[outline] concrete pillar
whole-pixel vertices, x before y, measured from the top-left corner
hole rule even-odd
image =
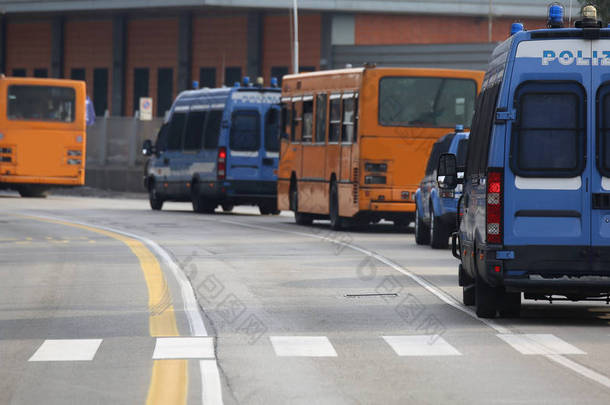
[[[178,54],[177,90],[179,92],[192,88],[191,77],[192,56],[193,50],[192,41],[193,31],[192,27],[193,21],[193,17],[191,12],[184,12],[179,17]]]
[[[332,27],[333,15],[330,13],[322,13],[321,24],[320,65],[320,70],[325,70],[333,68],[332,37]]]
[[[253,83],[258,76],[263,76],[262,67],[263,34],[263,23],[264,13],[257,11],[252,11],[248,13],[247,24],[247,68],[246,73],[250,78]]]
[[[51,43],[51,68],[50,77],[57,78],[63,78],[64,74],[63,70],[64,66],[64,17],[58,16],[53,18],[52,24]]]
[[[123,15],[118,15],[113,18],[112,36],[113,38],[113,53],[112,86],[111,97],[112,103],[112,116],[121,116],[124,114],[125,100],[125,96],[126,52],[126,44],[127,18]]]

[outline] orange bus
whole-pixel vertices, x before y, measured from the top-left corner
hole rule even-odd
[[[86,125],[85,109],[86,93],[84,82],[58,79],[24,78],[12,78],[1,76],[0,81],[0,98],[3,102],[0,108],[0,187],[17,190],[23,197],[43,197],[47,189],[53,186],[76,186],[84,184],[85,169]]]
[[[278,209],[294,211],[297,224],[311,224],[314,219],[330,219],[332,229],[339,229],[348,224],[377,222],[382,219],[393,221],[397,227],[406,228],[414,218],[415,206],[415,192],[423,175],[429,153],[435,141],[459,124],[469,127],[473,113],[476,97],[481,87],[484,72],[463,70],[365,67],[289,75],[282,79],[282,107],[281,152],[278,173]]]

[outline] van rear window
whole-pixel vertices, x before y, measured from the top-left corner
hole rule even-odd
[[[258,111],[241,111],[233,113],[230,137],[230,149],[237,151],[254,151],[260,149],[260,117]]]
[[[512,158],[511,165],[516,174],[524,176],[562,177],[575,176],[582,172],[584,148],[584,119],[582,109],[584,95],[580,95],[575,92],[552,91],[558,89],[555,84],[549,84],[548,92],[541,88],[522,91],[518,98],[517,121],[513,127],[512,140]]]
[[[404,126],[454,128],[458,123],[470,128],[477,91],[475,81],[468,79],[458,79],[427,77],[385,77],[380,80],[379,89],[379,124],[386,126]]]

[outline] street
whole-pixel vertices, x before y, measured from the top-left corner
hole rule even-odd
[[[457,279],[457,262],[449,251],[417,246],[412,233],[400,233],[387,223],[342,232],[331,231],[326,220],[309,227],[295,226],[292,213],[284,212],[279,216],[259,216],[255,208],[237,207],[233,213],[195,214],[187,203],[166,203],[161,212],[151,212],[145,199],[76,197],[53,195],[46,199],[25,199],[7,191],[0,195],[0,404],[133,403],[244,404],[480,404],[499,403],[606,404],[610,402],[610,307],[602,302],[524,302],[521,319],[479,320],[470,307],[463,307]]]

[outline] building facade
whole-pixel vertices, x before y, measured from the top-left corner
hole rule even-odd
[[[60,1],[0,0],[0,70],[8,75],[72,78],[86,80],[89,96],[93,99],[97,115],[134,116],[140,97],[153,97],[155,115],[163,116],[178,92],[191,87],[195,81],[202,87],[230,85],[247,75],[251,77],[263,76],[267,83],[272,76],[280,77],[292,70],[290,0],[154,0],[70,0]],[[539,28],[545,25],[547,0],[506,0],[502,1],[470,0],[387,1],[383,0],[299,0],[299,50],[301,70],[315,70],[374,62],[380,65],[473,68],[484,69],[493,46],[507,37],[511,24],[518,19],[528,28]]]

